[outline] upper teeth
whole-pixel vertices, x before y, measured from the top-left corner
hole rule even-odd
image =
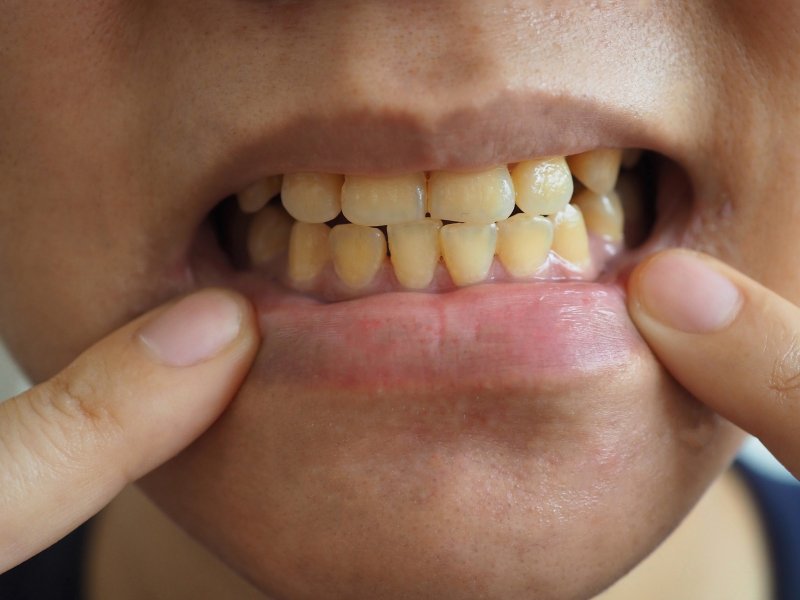
[[[243,212],[256,212],[248,233],[248,247],[253,265],[264,264],[288,249],[288,277],[294,286],[309,290],[330,264],[344,287],[355,290],[368,288],[387,264],[385,234],[375,227],[387,225],[388,243],[394,275],[401,286],[414,290],[429,287],[442,260],[456,286],[477,283],[489,277],[495,253],[507,274],[514,278],[531,278],[544,267],[551,250],[580,271],[592,267],[588,231],[612,243],[621,243],[624,219],[622,205],[614,190],[623,155],[622,151],[602,149],[568,157],[554,157],[523,161],[510,168],[503,166],[470,173],[438,171],[386,177],[307,173],[270,177],[250,186],[237,196]],[[341,215],[351,223],[330,228],[326,224]],[[573,199],[573,175],[584,187]],[[277,204],[267,204],[279,191],[285,214]],[[515,205],[524,213],[511,216]],[[626,152],[627,161],[637,158]],[[442,221],[457,222],[443,227]]]

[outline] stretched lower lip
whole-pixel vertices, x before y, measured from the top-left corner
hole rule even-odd
[[[254,296],[265,341],[261,365],[268,373],[271,384],[296,384],[379,395],[382,389],[411,391],[450,388],[478,393],[502,386],[504,390],[522,389],[533,392],[618,369],[645,351],[645,346],[628,317],[622,288],[616,283],[542,282],[538,283],[480,285],[442,294],[390,293],[333,304],[321,304],[311,301],[286,301],[269,292]]]

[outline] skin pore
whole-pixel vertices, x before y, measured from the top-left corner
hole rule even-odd
[[[693,187],[683,226],[675,243],[704,250],[730,263],[797,304],[800,299],[795,257],[800,126],[796,118],[800,7],[787,0],[760,7],[748,2],[612,2],[595,4],[538,2],[144,2],[88,0],[73,4],[12,1],[0,26],[0,131],[0,268],[11,285],[0,288],[0,331],[34,382],[50,377],[95,340],[149,307],[202,284],[187,258],[197,229],[215,203],[261,176],[295,170],[377,173],[505,163],[540,155],[604,146],[653,148],[681,165]],[[143,480],[141,487],[167,515],[263,593],[277,597],[585,597],[597,593],[635,565],[675,527],[734,455],[742,434],[689,397],[662,369],[642,341],[630,343],[613,364],[584,365],[539,381],[525,376],[522,368],[480,373],[466,382],[440,381],[382,389],[307,378],[318,366],[330,374],[334,360],[312,331],[282,315],[261,315],[265,338],[259,358],[232,407],[209,433],[183,455]],[[741,516],[734,539],[759,537],[741,489],[732,484],[711,499]],[[502,123],[528,118],[530,139],[486,131],[489,105]],[[483,356],[478,348],[439,357],[443,365]],[[355,339],[340,360],[357,365],[361,356]],[[518,116],[520,93],[532,111]],[[363,137],[366,150],[344,153]],[[157,556],[165,547],[153,542],[146,551]]]

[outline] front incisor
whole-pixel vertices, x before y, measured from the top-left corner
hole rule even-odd
[[[544,264],[549,254],[553,239],[553,225],[548,219],[542,216],[520,213],[498,223],[497,255],[506,270],[514,278],[529,278]]]
[[[353,224],[336,225],[330,232],[330,247],[335,271],[342,282],[352,289],[360,289],[369,285],[377,274],[386,257],[387,251],[386,238],[380,229]]]
[[[296,220],[308,223],[323,223],[334,219],[338,216],[341,209],[341,191],[344,180],[343,175],[323,173],[296,173],[285,175],[282,182],[281,196],[283,205],[287,212]]]
[[[569,203],[562,211],[548,218],[553,224],[553,237],[552,250],[565,260],[580,268],[587,268],[590,264],[590,254],[588,234],[580,209]]]
[[[573,184],[572,175],[564,157],[556,157],[521,162],[514,166],[511,173],[516,193],[516,204],[523,212],[535,215],[549,215],[557,213],[569,202],[573,192]]]
[[[573,175],[585,186],[598,194],[606,194],[614,189],[619,172],[622,158],[622,149],[597,149],[591,151],[567,157],[567,161]]]
[[[282,176],[279,175],[267,177],[252,184],[237,195],[237,198],[240,209],[243,213],[250,214],[255,213],[262,209],[271,199],[280,193],[282,184]]]
[[[431,173],[428,184],[429,211],[432,218],[444,220],[487,225],[508,218],[514,210],[515,196],[513,181],[507,167],[502,166],[484,171],[467,173],[461,173],[438,171]]]
[[[581,210],[587,229],[591,232],[610,242],[622,242],[625,219],[620,199],[614,191],[604,195],[599,195],[586,188],[573,199],[573,204]]]
[[[346,176],[341,196],[342,212],[345,218],[353,223],[368,226],[380,226],[416,221],[425,217],[426,209],[426,181],[425,174],[421,172],[409,175],[388,177]]]
[[[289,215],[279,206],[275,204],[270,204],[254,215],[248,226],[247,241],[248,254],[252,265],[257,266],[264,265],[277,257],[287,250],[293,221]]]
[[[325,224],[315,224],[299,222],[295,222],[292,228],[289,244],[288,267],[288,275],[293,284],[300,285],[310,283],[320,274],[330,258],[329,236],[330,228]]]
[[[482,282],[487,278],[493,261],[497,242],[497,228],[495,224],[480,225],[476,224],[454,223],[442,227],[440,231],[440,242],[443,259],[453,282],[458,286],[464,286]]]
[[[440,256],[439,231],[442,226],[442,222],[434,219],[422,219],[414,222],[388,226],[388,241],[391,260],[396,278],[405,287],[411,289],[423,289],[429,286],[434,277]]]

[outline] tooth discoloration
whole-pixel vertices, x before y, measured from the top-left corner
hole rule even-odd
[[[296,173],[285,175],[282,182],[281,196],[284,208],[296,220],[308,223],[323,223],[334,219],[339,215],[341,208],[341,202],[340,198],[344,177],[336,174],[318,173]]]
[[[354,290],[362,289],[370,284],[384,262],[387,252],[386,238],[380,229],[353,224],[336,225],[330,232],[330,247],[335,271],[342,282]]]
[[[515,193],[512,179],[507,167],[503,166],[479,172],[461,173],[440,171],[431,173],[428,186],[430,216],[435,219],[487,225],[506,218],[513,212],[515,201]]]
[[[606,194],[614,189],[621,165],[622,153],[621,149],[598,149],[567,157],[567,161],[573,175],[585,186],[598,194]]]
[[[586,227],[589,231],[608,241],[619,242],[623,240],[624,214],[621,202],[614,190],[605,195],[599,195],[585,188],[573,200],[573,204],[581,210]]]
[[[421,172],[410,175],[387,177],[346,176],[341,196],[342,212],[345,218],[352,223],[368,226],[394,225],[424,219],[426,211],[426,183],[425,174]]]
[[[423,289],[429,286],[434,276],[441,255],[439,237],[439,232],[442,226],[442,222],[434,219],[424,219],[409,223],[388,226],[388,238],[390,257],[397,278],[401,285],[409,289]]]
[[[487,278],[492,264],[497,242],[497,228],[495,224],[481,225],[477,224],[453,223],[442,227],[440,231],[440,240],[442,253],[446,267],[454,283],[458,286],[464,286],[482,282]]]
[[[573,192],[573,184],[572,175],[564,157],[555,157],[521,162],[514,166],[511,173],[516,193],[516,204],[523,212],[535,215],[549,215],[557,213],[569,202]]]
[[[248,227],[247,240],[248,255],[253,266],[261,266],[275,259],[287,250],[293,222],[291,218],[279,205],[269,204],[254,215]]]
[[[315,224],[299,222],[295,222],[292,228],[289,244],[288,269],[288,276],[293,283],[297,285],[307,284],[319,276],[323,269],[330,259],[330,249],[329,242],[330,228],[325,224]]]
[[[237,199],[240,210],[246,214],[250,214],[255,213],[262,209],[269,201],[280,193],[282,184],[282,175],[267,177],[252,184],[242,191],[237,194]]]
[[[580,268],[589,267],[591,259],[587,229],[580,209],[569,203],[564,209],[555,215],[547,218],[553,222],[553,237],[552,250],[565,260]]]
[[[513,216],[506,220],[498,223],[497,255],[507,272],[515,278],[528,278],[535,274],[548,257],[553,239],[553,225],[546,217],[521,213]]]

